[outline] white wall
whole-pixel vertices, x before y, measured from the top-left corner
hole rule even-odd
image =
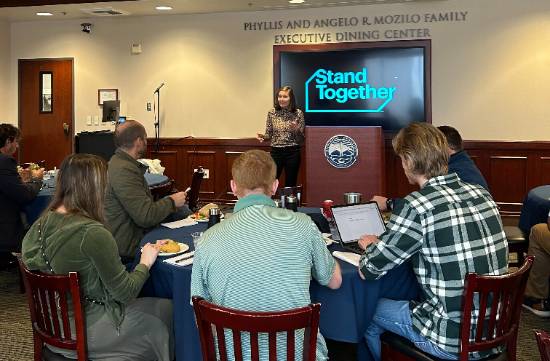
[[[75,58],[75,115],[77,131],[102,129],[85,125],[86,115],[100,115],[100,109],[97,104],[97,89],[102,88],[118,88],[122,104],[122,112],[144,122],[151,136],[153,132],[153,113],[145,110],[146,102],[153,101],[153,90],[162,82],[167,83],[161,92],[161,136],[250,137],[264,127],[265,115],[272,102],[272,49],[275,34],[302,32],[325,32],[419,28],[428,28],[432,42],[432,96],[433,124],[448,124],[459,128],[467,140],[547,140],[550,136],[550,3],[546,0],[450,0],[443,2],[335,7],[319,9],[196,15],[180,15],[131,18],[92,18],[93,31],[90,35],[80,32],[81,20],[25,22],[11,24],[11,86],[12,102],[7,117],[17,119],[17,58],[71,57]],[[281,20],[405,14],[419,14],[448,11],[468,11],[467,21],[362,27],[297,30],[243,31],[243,22]],[[143,51],[141,55],[130,55],[131,43],[141,43]]]
[[[9,123],[16,124],[18,119],[7,117],[12,114],[8,109],[16,104],[7,97],[11,96],[9,87],[11,83],[10,78],[11,75],[10,70],[10,27],[9,23],[0,20],[0,99],[4,99],[4,105],[0,106],[0,123]]]

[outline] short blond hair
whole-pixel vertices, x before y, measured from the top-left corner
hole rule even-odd
[[[448,143],[443,133],[435,127],[427,123],[418,123],[414,122],[405,128],[402,128],[392,141],[393,148],[396,154],[402,159],[408,162],[411,172],[416,175],[422,175],[428,178],[447,174],[449,157],[447,151]]]
[[[262,189],[265,194],[270,195],[271,188],[276,178],[276,166],[270,154],[261,150],[249,150],[240,155],[234,162],[232,166],[232,177],[239,192],[249,190]]]

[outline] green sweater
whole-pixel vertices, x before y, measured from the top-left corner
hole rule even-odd
[[[107,312],[116,327],[121,324],[124,317],[125,305],[136,298],[149,275],[148,267],[140,263],[132,273],[128,273],[120,260],[114,238],[104,226],[98,222],[79,215],[66,215],[50,211],[33,224],[23,240],[22,249],[23,262],[30,270],[37,270],[47,273],[51,273],[40,251],[39,228],[42,228],[42,239],[46,256],[56,274],[67,274],[72,271],[79,272],[81,294],[92,299],[104,302],[105,305],[95,304],[84,300],[84,305],[87,326],[90,326],[99,319],[102,314]]]
[[[105,209],[107,224],[117,243],[119,255],[129,257],[134,257],[146,229],[155,227],[170,214],[176,210],[174,203],[169,197],[154,201],[144,176],[147,167],[134,159],[121,149],[117,149],[109,161],[108,170],[109,181],[106,192]]]

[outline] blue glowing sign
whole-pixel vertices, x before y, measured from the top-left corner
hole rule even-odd
[[[383,112],[385,107],[393,100],[396,91],[396,87],[374,87],[368,83],[367,68],[363,68],[358,72],[334,72],[330,70],[322,69],[318,69],[314,73],[305,83],[305,112],[327,113],[342,112],[365,113],[378,113]],[[347,103],[354,100],[365,101],[365,108],[352,107],[346,106]],[[310,103],[320,104],[321,103],[330,105],[331,109],[314,109],[310,108]],[[333,105],[337,106],[336,110]]]

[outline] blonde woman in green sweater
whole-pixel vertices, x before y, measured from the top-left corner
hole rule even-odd
[[[173,359],[172,305],[171,300],[152,298],[136,298],[149,275],[149,270],[156,260],[159,251],[157,245],[148,244],[143,247],[140,262],[131,273],[127,272],[120,260],[114,238],[104,226],[104,200],[107,175],[105,162],[99,157],[86,154],[72,154],[63,161],[58,175],[55,196],[49,208],[33,225],[23,240],[22,251],[23,261],[28,268],[48,273],[65,274],[72,271],[79,272],[81,291],[84,296],[84,308],[86,317],[88,356],[94,360],[119,360],[168,361]],[[49,348],[70,358],[71,354],[54,347]]]

